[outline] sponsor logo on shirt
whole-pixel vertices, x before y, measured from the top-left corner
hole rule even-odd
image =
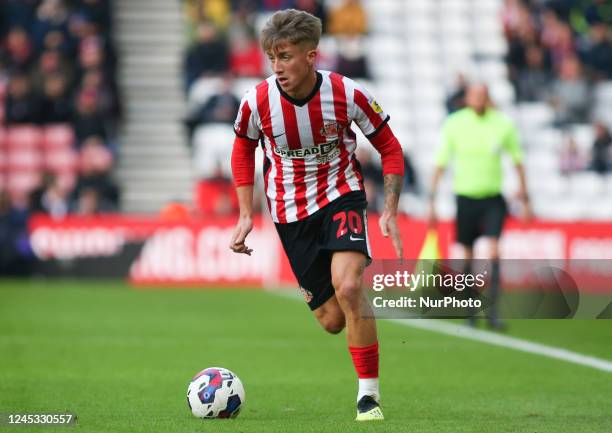
[[[372,100],[370,103],[371,108],[378,114],[382,113],[383,110],[377,102],[376,100]]]
[[[340,151],[338,148],[338,139],[318,145],[297,149],[288,149],[287,147],[281,146],[274,147],[274,152],[275,154],[284,158],[295,159],[305,159],[313,157],[316,158],[318,163],[325,163],[339,155]]]

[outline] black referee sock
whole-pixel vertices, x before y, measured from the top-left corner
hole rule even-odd
[[[498,307],[499,297],[501,290],[500,267],[500,263],[499,259],[495,259],[491,261],[491,277],[489,289],[489,301],[488,316],[489,322],[493,323],[498,321]]]
[[[466,312],[466,318],[471,325],[475,325],[476,321],[476,316],[477,310],[471,307],[467,307]],[[465,288],[465,294],[468,300],[477,298],[477,292],[471,285]],[[463,262],[463,271],[462,269],[464,275],[471,275],[472,270],[472,266],[471,260],[468,259]]]

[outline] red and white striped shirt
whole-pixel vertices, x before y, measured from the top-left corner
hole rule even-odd
[[[316,85],[311,94],[303,100],[297,101],[282,91],[277,84],[275,76],[270,77],[247,92],[242,100],[234,127],[237,136],[256,142],[261,141],[264,153],[264,185],[270,211],[274,222],[287,223],[304,219],[337,198],[351,191],[363,190],[362,176],[355,155],[356,137],[350,126],[354,121],[366,137],[373,135],[383,127],[389,119],[367,90],[352,80],[334,72],[318,71]]]

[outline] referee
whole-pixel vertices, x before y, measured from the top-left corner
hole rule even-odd
[[[472,84],[466,89],[466,107],[450,115],[443,126],[441,144],[436,155],[436,166],[432,179],[428,218],[430,226],[434,227],[437,221],[435,206],[435,197],[440,179],[451,159],[454,163],[453,187],[457,201],[456,234],[458,243],[463,247],[463,257],[466,261],[466,272],[470,272],[470,262],[473,257],[473,244],[479,236],[485,237],[489,246],[487,258],[491,260],[491,277],[489,291],[488,323],[491,328],[503,330],[504,324],[499,320],[497,306],[500,290],[499,240],[507,210],[506,204],[501,193],[502,183],[502,153],[507,152],[514,162],[520,181],[519,196],[522,202],[522,219],[527,221],[531,219],[531,210],[526,185],[525,172],[522,165],[523,153],[519,141],[517,128],[509,118],[492,107],[487,86],[482,84]],[[470,317],[469,323],[475,326],[475,319]]]

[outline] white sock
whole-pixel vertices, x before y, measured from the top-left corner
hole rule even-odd
[[[365,379],[358,379],[359,384],[359,388],[357,398],[358,402],[363,396],[368,395],[372,396],[377,402],[380,400],[379,383],[379,378],[367,378]]]

